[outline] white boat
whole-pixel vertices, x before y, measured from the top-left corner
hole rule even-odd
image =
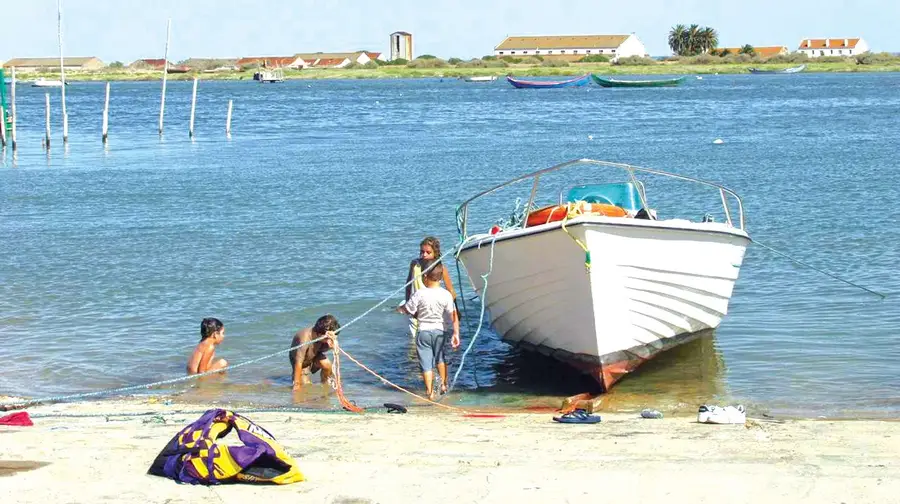
[[[262,83],[275,83],[284,82],[285,78],[284,76],[284,72],[282,68],[277,68],[273,69],[262,69],[258,71],[254,74],[254,79]]]
[[[750,237],[745,231],[741,198],[731,190],[716,184],[670,173],[607,162],[582,159],[572,161],[516,178],[487,190],[461,204],[456,212],[462,243],[457,257],[464,265],[472,285],[485,302],[495,330],[505,341],[558,358],[591,375],[608,391],[616,381],[662,351],[694,338],[696,332],[717,327],[725,315]],[[515,191],[519,182],[532,182],[524,189],[530,211],[513,212],[513,218],[488,230],[491,220],[478,221],[471,209],[490,198]],[[597,182],[600,172],[621,174],[617,183],[574,185],[573,180]],[[675,218],[673,212],[683,208],[695,218]],[[695,194],[699,189],[711,197],[708,206]],[[652,194],[649,207],[647,188],[660,188],[659,194]],[[474,225],[484,226],[484,232],[470,233]],[[537,203],[544,198],[550,206],[537,209]],[[654,209],[667,218],[654,220]],[[575,178],[563,175],[577,169]]]
[[[32,82],[32,87],[62,87],[62,81],[58,80],[51,80],[43,78],[40,78]]]
[[[487,82],[493,82],[497,80],[497,76],[472,76],[464,78],[465,83],[466,82],[480,83]]]
[[[806,63],[801,65],[794,67],[776,70],[769,70],[753,68],[749,68],[749,72],[753,74],[793,74],[803,72],[807,67]]]

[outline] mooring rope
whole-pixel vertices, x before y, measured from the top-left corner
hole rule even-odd
[[[585,254],[584,264],[587,272],[590,273],[591,269],[591,252],[585,243],[570,233],[566,226],[566,224],[570,218],[575,218],[583,214],[584,214],[582,206],[575,203],[567,203],[566,214],[562,220],[561,225],[561,229],[582,248]]]
[[[463,409],[442,404],[415,393],[405,388],[390,381],[369,368],[341,348],[339,351],[358,366],[367,372],[378,378],[381,382],[407,394],[433,405],[453,411],[457,411],[465,414],[470,412]]]
[[[202,414],[208,411],[208,409],[184,409],[130,412],[69,413],[65,412],[29,413],[30,418],[36,419],[49,418],[110,418],[123,417],[127,418],[160,416],[169,415],[185,415]],[[344,409],[325,409],[307,408],[292,406],[278,407],[238,408],[223,408],[239,413],[304,413],[327,414],[346,414]],[[384,406],[372,409],[385,409]]]
[[[336,338],[333,342],[334,346],[333,350],[334,360],[333,366],[334,378],[334,388],[338,397],[341,406],[349,411],[356,413],[362,413],[364,410],[348,400],[344,395],[340,367],[340,361],[341,349]]]
[[[752,238],[752,242],[766,249],[790,260],[796,263],[828,276],[834,279],[855,287],[884,299],[887,297],[886,295],[875,291],[840,277],[804,262],[791,256],[791,255],[781,252]]]
[[[27,400],[15,403],[6,403],[0,404],[0,411],[6,411],[14,409],[21,409],[38,404],[53,403],[110,395],[120,395],[124,393],[153,388],[201,378],[210,375],[247,366],[317,342],[327,338],[323,336],[280,351],[223,368],[192,375],[186,375],[174,378],[149,383],[90,392],[46,397]]]
[[[492,273],[494,261],[494,252],[497,235],[495,235],[491,241],[491,247],[488,272],[481,276],[483,283],[483,288],[480,297],[480,315],[478,325],[475,333],[461,357],[460,363],[449,386],[447,393],[448,394],[454,389],[465,362],[466,357],[473,348],[482,328],[485,314],[486,302],[486,297],[488,286],[488,278]],[[473,374],[476,374],[475,380],[477,385],[477,369],[473,369]]]
[[[459,297],[461,300],[463,315],[464,320],[468,321],[468,316],[463,286],[464,283],[462,279],[460,267],[460,262],[457,255],[456,261],[457,279],[459,290]],[[477,376],[477,357],[473,357],[473,377],[476,388],[480,388]],[[477,338],[477,328],[475,336]],[[459,311],[458,306],[456,311]],[[466,329],[469,329],[467,324]]]
[[[17,402],[5,403],[0,404],[0,411],[7,411],[17,409],[23,409],[33,405],[77,400],[110,395],[116,395],[194,380],[210,375],[230,370],[238,369],[253,364],[264,361],[323,340],[326,336],[322,337],[253,359],[212,371],[192,375],[188,375],[142,384],[82,393],[53,396],[31,399]],[[402,291],[416,279],[413,279],[350,321],[334,332],[337,333],[349,327],[383,305]],[[434,263],[423,270],[423,274],[431,269],[435,264],[456,251],[461,244],[456,245],[446,252]]]

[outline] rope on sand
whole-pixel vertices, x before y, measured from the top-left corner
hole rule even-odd
[[[334,387],[340,403],[346,410],[356,413],[362,413],[364,410],[348,400],[344,395],[340,369],[340,358],[341,350],[336,338],[334,342],[333,352],[334,356],[333,370],[334,376]]]
[[[126,418],[149,417],[172,415],[189,415],[205,413],[209,409],[178,409],[169,410],[134,412],[108,412],[86,413],[34,413],[29,415],[32,419],[53,418],[115,418],[119,417]],[[244,414],[255,413],[303,413],[326,414],[347,414],[345,410],[307,408],[292,406],[278,407],[236,408],[222,408]]]
[[[470,413],[464,409],[442,404],[410,391],[388,380],[374,371],[372,370],[343,350],[336,348],[336,355],[338,351],[349,359],[358,366],[380,380],[385,384],[390,386],[398,390],[421,400],[425,402],[448,410],[460,412],[465,414]]]

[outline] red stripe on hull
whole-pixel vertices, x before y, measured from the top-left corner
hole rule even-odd
[[[604,392],[608,392],[619,380],[636,369],[649,360],[670,349],[697,338],[702,332],[684,334],[674,337],[656,341],[650,344],[642,345],[625,350],[616,352],[599,357],[572,353],[559,350],[553,350],[545,346],[536,347],[528,344],[521,344],[527,349],[551,356],[570,365],[581,372],[592,376],[603,388]]]

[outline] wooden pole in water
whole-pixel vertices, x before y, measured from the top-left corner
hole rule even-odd
[[[50,110],[50,100],[49,91],[45,95],[45,147],[48,151],[50,149],[51,141]]]
[[[108,116],[110,93],[110,83],[107,81],[106,86],[105,99],[102,120],[102,142],[106,145],[108,138]]]
[[[0,145],[4,148],[6,147],[7,143],[6,114],[6,110],[0,104]],[[0,85],[5,85],[5,83],[0,83]]]
[[[195,110],[196,106],[196,102],[198,83],[198,79],[196,76],[194,79],[193,86],[191,108],[189,128],[189,137],[193,138],[194,136]]]
[[[229,100],[228,105],[226,121],[226,136],[229,137],[231,136],[231,124],[233,104],[233,100]]]
[[[14,66],[11,70],[12,81],[11,92],[11,109],[12,123],[11,140],[13,153],[17,150],[16,129],[16,85],[17,87],[16,78],[16,70]]]
[[[63,48],[62,29],[62,9],[61,4],[62,0],[57,0],[58,6],[58,38],[60,57],[61,85],[61,99],[62,107],[63,129],[63,139],[64,145],[68,140],[68,123],[66,103],[66,96],[65,92],[66,88],[66,82],[64,66]]]
[[[162,80],[162,87],[160,111],[159,119],[158,132],[160,136],[163,134],[164,115],[165,99],[167,78],[168,66],[168,55],[170,36],[171,18],[167,22],[167,36],[165,49],[164,70]]]

